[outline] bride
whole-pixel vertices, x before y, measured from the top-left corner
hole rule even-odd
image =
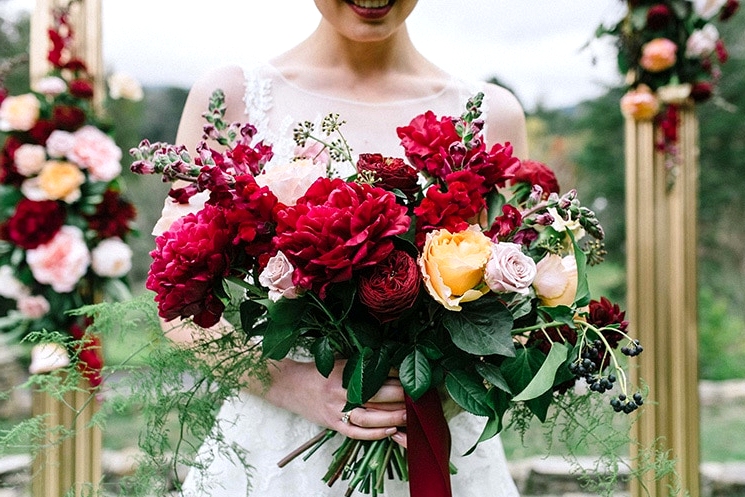
[[[405,22],[418,0],[314,0],[322,18],[316,30],[301,44],[263,65],[245,71],[238,67],[225,67],[204,76],[190,91],[179,127],[176,143],[195,144],[202,138],[203,114],[212,91],[220,87],[226,94],[227,121],[249,121],[259,129],[259,137],[274,145],[275,157],[267,167],[287,161],[293,155],[292,128],[297,122],[318,120],[329,113],[338,113],[346,122],[342,130],[354,152],[374,152],[397,158],[404,154],[394,130],[429,109],[438,115],[461,115],[466,100],[480,90],[486,94],[483,107],[488,144],[511,142],[517,157],[527,157],[525,121],[522,108],[510,92],[492,84],[462,82],[432,64],[413,46]],[[365,406],[342,416],[347,394],[341,385],[342,366],[335,367],[328,380],[317,372],[314,363],[297,357],[283,360],[270,369],[271,381],[265,389],[258,380],[222,407],[213,437],[205,442],[197,458],[201,469],[191,471],[184,485],[184,495],[234,497],[246,495],[323,497],[343,495],[347,487],[340,483],[329,489],[321,480],[334,447],[331,442],[306,462],[297,460],[281,470],[276,462],[325,427],[354,438],[372,440],[389,436],[406,447],[404,394],[399,382],[390,380]],[[459,472],[452,477],[453,495],[464,497],[504,497],[517,495],[498,437],[481,444],[470,456],[460,457],[477,439],[482,429],[480,419],[463,412],[449,422],[453,438],[452,460]],[[197,202],[183,207],[166,200],[163,215],[153,233],[160,234],[176,217],[200,208]],[[164,327],[175,341],[191,341],[190,329],[166,323]],[[386,497],[409,496],[407,483],[386,482]],[[251,467],[247,477],[244,463]]]

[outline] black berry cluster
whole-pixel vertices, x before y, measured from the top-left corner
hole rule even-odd
[[[630,346],[625,346],[621,348],[621,352],[625,355],[630,357],[634,357],[638,355],[643,351],[643,347],[640,344],[639,340],[634,340]]]
[[[634,412],[639,407],[643,404],[643,399],[642,394],[638,392],[633,395],[632,399],[628,399],[626,395],[621,394],[617,397],[612,399],[610,403],[613,408],[615,412],[623,412],[627,414]]]

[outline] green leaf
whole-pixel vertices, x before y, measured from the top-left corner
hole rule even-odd
[[[505,359],[500,366],[503,375],[513,392],[521,392],[530,382],[542,365],[546,357],[540,350],[533,348],[518,348],[515,357]]]
[[[324,377],[328,378],[333,369],[335,362],[335,356],[328,337],[320,337],[314,341],[311,347],[311,351],[314,356],[316,366],[318,370]]]
[[[22,193],[18,189],[5,185],[0,185],[0,221],[4,220],[11,216],[15,210],[15,208],[18,203],[23,197]]]
[[[431,387],[432,373],[432,369],[426,353],[420,346],[416,346],[413,351],[404,358],[400,367],[399,376],[404,389],[415,402]]]
[[[546,359],[528,385],[517,395],[512,400],[516,402],[534,399],[542,395],[553,387],[555,377],[560,366],[565,362],[569,352],[569,347],[562,343],[554,342]]]
[[[499,367],[490,363],[478,362],[475,367],[480,376],[499,389],[507,393],[511,394],[512,392]]]
[[[563,323],[571,328],[575,328],[574,318],[575,312],[571,307],[563,305],[557,305],[559,306],[547,307],[542,306],[538,308],[540,312],[546,316],[548,322],[555,321]]]
[[[256,323],[266,312],[265,306],[254,300],[249,299],[244,301],[240,304],[239,311],[241,326],[244,333],[249,337],[254,336],[254,327]]]
[[[473,414],[483,416],[492,417],[496,414],[490,405],[488,397],[488,391],[481,378],[477,375],[470,375],[466,372],[462,370],[456,370],[448,374],[446,378],[446,387],[448,392],[455,402],[467,411]]]
[[[479,438],[475,444],[467,451],[463,455],[464,457],[469,455],[474,452],[480,443],[490,439],[497,435],[502,429],[502,421],[501,416],[497,418],[489,418],[486,423]]]
[[[360,353],[354,354],[348,361],[344,373],[344,385],[347,389],[347,405],[344,410],[362,405],[375,395],[388,377],[391,365],[387,349],[371,349],[366,347]]]
[[[575,302],[576,307],[583,307],[589,305],[591,297],[587,275],[587,257],[578,244],[571,232],[567,231],[571,237],[577,269],[577,273],[578,281]]]
[[[487,295],[478,300],[464,304],[460,312],[446,312],[443,317],[443,324],[449,332],[455,345],[463,351],[476,355],[491,355],[514,356],[515,352],[511,332],[513,324],[512,315],[505,305],[495,297]]]
[[[486,194],[487,214],[487,225],[491,226],[497,217],[502,214],[502,206],[506,203],[504,196],[500,194],[495,189]]]
[[[281,299],[277,302],[263,301],[267,303],[268,315],[268,323],[264,335],[262,346],[263,355],[269,359],[278,360],[283,359],[296,344],[303,331],[301,324],[308,307],[308,301],[304,299]]]

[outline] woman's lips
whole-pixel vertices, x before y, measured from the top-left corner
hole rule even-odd
[[[373,20],[382,18],[386,16],[390,10],[395,0],[346,0],[346,1],[353,11],[360,17]]]

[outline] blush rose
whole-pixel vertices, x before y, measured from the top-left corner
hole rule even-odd
[[[9,96],[4,99],[0,105],[0,131],[28,131],[35,125],[39,118],[40,114],[40,103],[38,99],[35,95],[29,93],[16,96]]]
[[[533,287],[542,305],[552,307],[562,305],[571,306],[575,300],[578,282],[576,261],[573,254],[562,257],[556,254],[549,254],[536,264],[536,274],[533,283]]]
[[[508,242],[492,243],[491,257],[485,267],[485,281],[491,290],[498,293],[505,292],[513,292],[523,295],[527,295],[536,275],[536,264],[533,259],[523,253],[520,245]]]
[[[293,276],[294,268],[283,252],[279,252],[269,259],[266,266],[259,276],[259,283],[269,289],[268,296],[270,300],[276,302],[282,298],[293,299],[298,297],[300,289],[293,284]]]
[[[36,281],[43,284],[49,284],[57,293],[68,293],[74,290],[77,283],[86,273],[90,264],[91,257],[85,242],[83,232],[77,227],[67,225],[62,227],[54,237],[47,243],[26,252],[26,260]]]

